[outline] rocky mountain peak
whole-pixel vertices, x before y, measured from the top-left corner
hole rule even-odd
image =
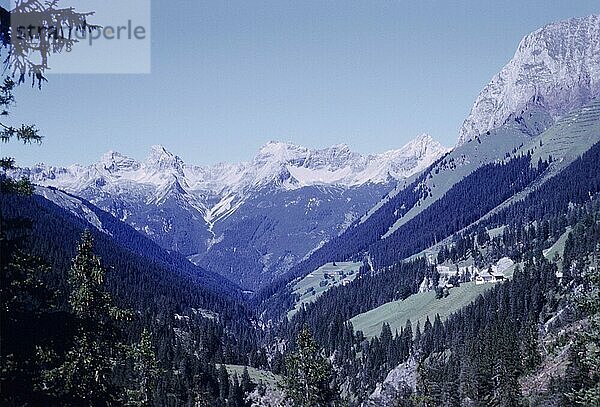
[[[514,56],[509,62],[484,88],[477,98],[469,115],[461,128],[458,143],[462,144],[478,135],[503,125],[511,115],[517,114],[527,107],[531,108],[532,104],[544,111],[554,120],[574,109],[589,103],[592,99],[600,95],[600,15],[592,15],[585,17],[575,18],[554,23],[545,26],[524,37],[520,43]]]
[[[132,170],[137,170],[140,168],[140,164],[137,161],[118,152],[111,150],[104,154],[100,159],[99,163],[98,163],[101,167],[103,169],[110,172],[114,172]]]
[[[177,173],[183,176],[184,162],[177,156],[168,151],[163,145],[154,145],[150,147],[150,152],[144,163],[147,171],[163,172],[172,173]]]

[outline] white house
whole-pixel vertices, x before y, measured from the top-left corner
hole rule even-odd
[[[450,267],[448,266],[437,265],[436,269],[439,274],[450,274]]]
[[[483,272],[478,273],[475,278],[476,285],[479,285],[489,283],[494,283],[502,281],[505,279],[503,274],[502,273],[481,271]]]

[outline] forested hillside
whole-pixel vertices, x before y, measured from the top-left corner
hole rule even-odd
[[[131,313],[126,322],[118,322],[123,337],[111,339],[116,347],[119,339],[127,343],[135,343],[143,331],[149,334],[146,345],[156,354],[156,363],[162,373],[156,380],[157,387],[152,389],[149,400],[166,400],[171,396],[174,404],[196,399],[198,392],[206,393],[207,399],[219,399],[218,380],[215,363],[250,364],[250,355],[259,354],[258,341],[259,334],[252,326],[252,312],[243,304],[241,295],[228,284],[221,286],[215,284],[215,277],[176,256],[169,254],[127,226],[94,209],[103,220],[114,224],[103,223],[112,232],[111,236],[102,232],[42,197],[3,193],[0,199],[0,209],[3,233],[3,270],[11,270],[18,258],[10,255],[14,251],[27,253],[39,262],[39,269],[47,268],[48,272],[40,273],[39,292],[47,292],[41,305],[35,292],[19,300],[26,308],[36,304],[43,322],[43,334],[45,338],[61,338],[62,344],[52,349],[57,359],[70,345],[68,332],[75,326],[70,315],[71,303],[69,295],[73,284],[69,272],[82,233],[87,229],[93,241],[93,250],[99,257],[106,272],[105,288],[117,306]],[[36,331],[37,320],[30,321],[16,320],[18,330],[13,326],[8,314],[3,314],[3,343],[9,350],[12,343],[18,344],[26,333]],[[4,387],[9,393],[23,391],[18,397],[23,401],[47,399],[46,403],[61,403],[65,396],[58,393],[52,396],[16,389],[13,384],[5,382]],[[115,375],[108,380],[115,386],[127,386],[128,376]],[[34,350],[23,343],[20,357],[33,357]],[[192,376],[186,375],[182,378],[177,375],[178,366],[186,366]],[[115,362],[123,369],[129,361],[123,356]],[[29,380],[41,380],[27,368]],[[201,373],[205,378],[196,383],[191,378]],[[41,335],[39,331],[31,337],[32,346]],[[11,284],[11,277],[5,276],[2,285]],[[202,350],[200,359],[194,350],[197,346]],[[34,367],[43,371],[48,367]],[[120,396],[113,394],[117,401]]]
[[[523,268],[530,270],[536,259],[546,265],[544,273],[554,276],[557,266],[544,259],[542,253],[553,245],[569,228],[582,229],[578,225],[594,211],[598,204],[587,204],[599,192],[597,164],[600,145],[596,145],[591,150],[575,161],[563,172],[537,188],[518,204],[526,208],[528,204],[537,209],[533,212],[521,211],[518,216],[510,216],[511,206],[485,222],[469,228],[454,237],[449,245],[441,246],[436,260],[441,263],[447,261],[458,262],[470,259],[479,267],[491,264],[503,257],[509,257],[523,264]],[[385,345],[390,349],[381,353],[381,338],[377,337],[370,341],[365,341],[361,332],[349,333],[352,329],[348,322],[350,318],[388,302],[403,299],[416,293],[425,278],[436,288],[439,277],[436,268],[423,257],[411,261],[399,262],[374,272],[366,261],[359,277],[347,285],[330,289],[315,302],[296,314],[290,323],[284,336],[290,336],[307,323],[330,352],[352,353],[361,348],[362,374],[354,370],[355,362],[348,366],[341,362],[343,374],[356,386],[373,390],[374,383],[383,380],[388,372],[414,352],[403,350],[410,347],[400,331],[396,345]],[[571,247],[565,254],[550,261],[560,261],[563,283],[569,281],[573,272],[568,265],[573,263],[569,253]],[[440,332],[442,321],[432,315],[431,321],[423,326],[412,326],[410,330]],[[504,224],[502,234],[491,238],[486,230]],[[449,342],[443,338],[435,345],[426,345],[426,352],[432,352],[427,346],[440,346]],[[545,293],[547,287],[535,288],[534,293]],[[594,244],[586,244],[587,253],[593,252]],[[385,337],[389,328],[384,324],[381,334]],[[515,282],[522,276],[521,272],[515,272]],[[460,284],[460,280],[453,280],[453,284]],[[536,304],[542,300],[532,299]],[[361,378],[354,382],[355,375]],[[569,238],[568,245],[573,243]]]

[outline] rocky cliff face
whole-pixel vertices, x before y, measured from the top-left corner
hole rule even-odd
[[[478,96],[468,117],[461,128],[458,144],[462,144],[476,136],[502,125],[512,116],[519,115],[526,109],[542,110],[554,120],[575,108],[585,105],[600,94],[600,15],[592,15],[587,17],[571,19],[550,24],[537,30],[523,38],[513,58],[491,81]],[[543,131],[545,127],[529,130],[533,133]]]

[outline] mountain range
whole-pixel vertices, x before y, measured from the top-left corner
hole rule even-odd
[[[311,149],[290,143],[272,141],[263,146],[249,162],[223,163],[207,166],[188,164],[162,146],[153,146],[146,159],[140,161],[110,150],[96,163],[86,166],[77,164],[64,168],[42,164],[19,170],[16,175],[29,177],[38,185],[56,188],[86,200],[143,233],[164,248],[180,253],[198,265],[218,273],[249,290],[260,288],[307,260],[332,239],[342,240],[349,227],[357,228],[400,197],[407,199],[407,187],[420,191],[413,204],[404,201],[395,211],[395,219],[379,237],[383,241],[446,194],[463,178],[484,165],[504,159],[557,125],[563,116],[593,102],[600,92],[600,16],[593,15],[550,24],[523,37],[514,56],[480,93],[462,127],[455,149],[446,148],[424,133],[399,149],[373,155],[361,155],[342,144],[323,149]],[[569,156],[569,152],[584,152],[589,143],[585,142],[580,146],[571,146],[569,151],[552,151],[555,158]],[[550,157],[554,142],[538,150],[547,150],[544,158]]]
[[[313,150],[289,143],[271,142],[262,147],[250,162],[207,166],[189,165],[161,146],[153,146],[146,160],[138,161],[114,151],[106,152],[97,163],[87,166],[78,165],[62,168],[41,164],[20,171],[19,175],[28,176],[38,185],[55,187],[87,200],[137,229],[167,249],[176,251],[188,257],[194,262],[217,272],[249,289],[253,289],[285,272],[310,252],[344,230],[349,224],[362,215],[399,181],[421,171],[449,150],[424,133],[399,149],[375,155],[364,156],[352,151],[344,144],[325,149]]]

